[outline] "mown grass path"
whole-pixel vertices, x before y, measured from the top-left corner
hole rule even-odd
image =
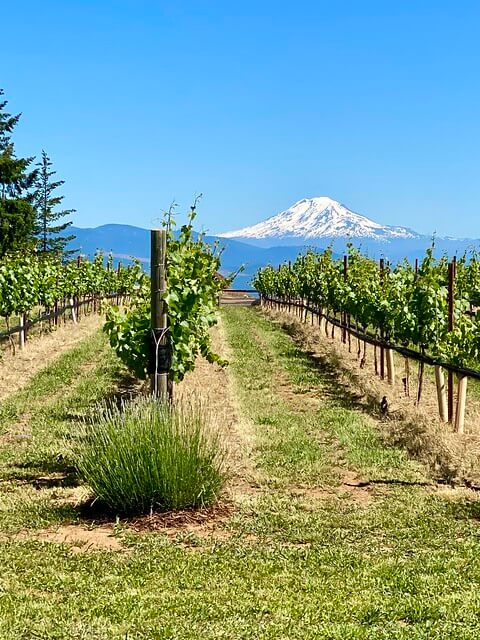
[[[231,366],[243,408],[255,425],[257,462],[270,489],[257,504],[256,518],[247,522],[289,549],[293,582],[296,578],[303,614],[291,638],[474,638],[480,634],[480,601],[477,589],[480,572],[480,509],[473,494],[443,490],[431,481],[425,469],[408,459],[403,451],[382,445],[373,422],[356,410],[352,399],[344,396],[336,382],[334,370],[320,368],[297,347],[281,327],[262,317],[255,309],[228,308],[224,313],[228,336],[236,356]]]
[[[71,496],[79,488],[68,457],[68,438],[75,437],[76,419],[104,395],[112,394],[121,371],[100,334],[84,343],[39,374],[26,388],[0,406],[0,423],[4,439],[0,463],[0,637],[7,639],[229,639],[477,639],[480,633],[480,535],[477,503],[462,493],[439,491],[419,464],[410,462],[402,451],[383,446],[372,423],[341,396],[331,371],[320,371],[281,328],[265,320],[255,309],[229,308],[221,313],[231,352],[230,374],[238,394],[239,405],[253,432],[252,453],[257,485],[224,524],[223,535],[167,537],[158,532],[136,534],[119,521],[117,534],[123,549],[74,554],[68,546],[35,538],[35,530],[80,520],[81,514]],[[72,376],[69,365],[74,361],[76,374]]]

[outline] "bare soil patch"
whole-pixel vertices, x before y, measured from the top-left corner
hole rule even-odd
[[[228,526],[228,522],[236,507],[234,503],[224,498],[209,507],[168,511],[156,511],[149,514],[120,518],[104,504],[90,499],[85,500],[84,487],[79,487],[71,492],[67,498],[61,496],[60,503],[74,503],[79,509],[80,523],[66,525],[58,528],[33,532],[22,531],[17,537],[21,539],[38,539],[69,544],[79,547],[78,551],[89,551],[104,548],[117,551],[124,550],[121,539],[114,537],[115,529],[141,534],[156,532],[189,547],[198,547],[197,540],[208,540],[219,541],[231,538],[234,533]],[[81,495],[81,505],[78,500]]]
[[[203,538],[212,536],[223,539],[232,536],[225,526],[234,509],[233,503],[226,501],[222,501],[208,508],[165,512],[158,512],[128,521],[129,528],[137,532],[155,531],[163,533],[169,537],[176,537],[180,534],[190,534]]]
[[[69,542],[77,530],[80,530],[80,540],[84,539],[91,530],[94,534],[96,542],[92,548],[98,548],[104,540],[107,546],[111,542],[109,536],[113,535],[115,526],[120,526],[123,530],[138,533],[159,532],[172,539],[181,536],[192,536],[199,538],[227,539],[233,535],[228,529],[227,522],[237,506],[230,500],[223,498],[213,505],[202,508],[183,509],[168,511],[154,511],[149,514],[118,518],[117,514],[107,506],[99,501],[92,499],[84,485],[64,489],[56,499],[57,504],[70,504],[78,508],[79,523],[67,525],[54,530],[44,530],[38,533],[20,532],[22,536],[38,539],[48,539],[56,542],[64,533],[68,534],[63,541]],[[44,481],[38,488],[53,486],[70,487],[63,484],[64,478],[59,474],[52,474],[47,477],[36,479]],[[116,537],[118,544],[117,549],[123,548]],[[54,484],[57,478],[61,484]]]
[[[35,540],[65,545],[69,547],[72,553],[86,553],[94,551],[119,551],[124,550],[122,543],[114,534],[114,529],[112,525],[103,525],[91,528],[87,528],[81,525],[70,524],[60,526],[56,529],[42,530],[36,532],[22,531],[13,538],[19,540]]]

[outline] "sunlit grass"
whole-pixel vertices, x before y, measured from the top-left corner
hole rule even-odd
[[[83,512],[72,499],[85,486],[77,486],[69,448],[81,434],[83,416],[96,417],[92,408],[113,394],[120,372],[102,336],[96,336],[61,359],[3,406],[1,425],[5,435],[15,429],[15,423],[28,423],[29,440],[7,440],[0,452],[0,639],[89,640],[243,639],[248,640],[475,640],[479,637],[480,571],[479,502],[467,494],[436,487],[399,448],[385,446],[367,417],[344,402],[339,392],[328,391],[332,382],[281,328],[249,309],[227,309],[223,318],[231,352],[229,373],[237,393],[239,415],[251,428],[251,462],[260,477],[259,487],[250,487],[225,521],[210,520],[189,530],[138,532],[124,518],[112,530],[120,539],[123,550],[73,553],[70,547],[36,538],[39,528],[53,530],[60,524],[74,523],[94,530],[98,522],[81,520]],[[347,496],[339,485],[342,471],[354,469],[364,481],[371,480],[371,500],[367,505],[355,502],[355,487]],[[36,483],[59,474],[72,484],[47,488]]]

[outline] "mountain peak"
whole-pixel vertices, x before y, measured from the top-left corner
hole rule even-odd
[[[228,238],[250,238],[255,239],[280,238],[302,238],[306,239],[327,238],[370,238],[380,241],[387,241],[401,238],[405,239],[418,238],[419,234],[405,227],[381,225],[364,216],[354,212],[339,202],[327,196],[320,196],[311,198],[305,198],[294,203],[290,208],[255,225],[217,235]]]

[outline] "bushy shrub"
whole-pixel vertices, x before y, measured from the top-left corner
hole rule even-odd
[[[102,409],[97,418],[86,424],[74,450],[77,467],[81,475],[90,486],[97,498],[118,512],[127,514],[205,506],[215,501],[224,483],[223,454],[218,433],[212,426],[208,410],[201,402],[191,398],[174,406],[167,403],[160,403],[148,398],[137,400],[119,407],[114,406]]]

